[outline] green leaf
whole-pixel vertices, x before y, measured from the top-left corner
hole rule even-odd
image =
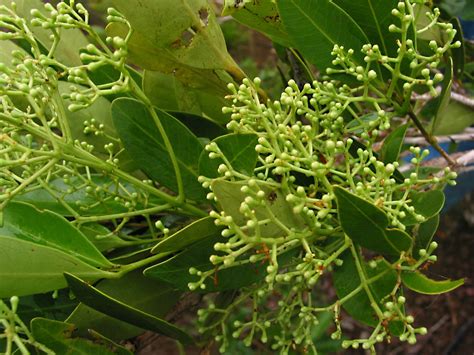
[[[97,269],[70,255],[59,250],[15,238],[0,236],[0,248],[1,252],[0,265],[0,298],[10,297],[14,295],[18,296],[22,296],[46,292],[66,287],[67,283],[63,275],[64,272],[71,272],[88,281],[94,281],[111,275],[110,273]]]
[[[88,332],[93,339],[95,343],[98,343],[106,347],[114,349],[114,353],[120,355],[133,355],[133,353],[129,350],[124,347],[121,346],[103,335],[92,329],[88,329]]]
[[[25,52],[24,50],[13,42],[9,40],[0,40],[0,63],[2,63],[11,68],[13,65],[11,62],[13,58],[12,52],[15,51]],[[0,0],[0,4],[2,4],[3,0]]]
[[[440,212],[444,204],[445,200],[444,193],[440,190],[429,190],[431,191],[418,192],[414,192],[409,195],[409,199],[411,199],[410,205],[415,208],[415,213],[419,214],[428,219],[434,216]],[[417,224],[418,222],[414,216],[405,209],[406,217],[400,220],[406,226]]]
[[[169,111],[177,111],[189,113],[197,115],[205,115],[215,122],[227,123],[229,116],[222,113],[222,107],[227,104],[225,97],[228,94],[227,83],[211,73],[209,78],[196,77],[192,76],[185,77],[181,77],[174,73],[163,73],[146,70],[143,79],[143,90],[154,105],[161,109]]]
[[[42,317],[55,320],[64,321],[77,306],[79,302],[75,299],[71,299],[68,290],[63,289],[54,293],[50,292],[21,297],[20,306],[18,309],[17,314],[23,322],[29,324],[32,319],[38,317]]]
[[[304,226],[304,219],[299,215],[295,215],[291,206],[286,200],[285,196],[281,191],[272,189],[266,186],[259,186],[259,188],[265,192],[265,197],[269,202],[270,207],[268,209],[264,206],[255,207],[256,218],[261,221],[267,219],[271,219],[272,215],[288,228],[300,228]],[[219,204],[226,215],[231,216],[237,225],[242,226],[247,222],[246,218],[240,211],[240,205],[244,200],[247,195],[240,190],[245,184],[241,182],[231,182],[219,179],[215,179],[211,184],[211,188],[217,199]],[[278,224],[269,222],[260,226],[260,230],[262,237],[276,237],[286,235],[286,232]]]
[[[123,278],[118,279],[102,280],[95,287],[114,299],[119,301],[133,308],[159,318],[164,317],[180,298],[181,293],[168,285],[145,277],[140,270],[126,274]],[[70,315],[66,322],[74,323],[77,328],[77,331],[80,336],[88,336],[89,330],[92,329],[98,331],[103,335],[115,341],[119,341],[131,338],[144,332],[145,330],[137,326],[127,323],[127,322],[98,311],[81,302]]]
[[[416,230],[415,241],[415,246],[416,250],[424,249],[428,248],[437,229],[438,229],[440,217],[438,213],[432,217],[426,221],[418,225]]]
[[[461,44],[461,46],[457,48],[452,48],[450,49],[453,61],[453,72],[454,76],[458,79],[462,78],[464,72],[466,53],[466,48],[464,39],[462,26],[458,17],[452,17],[449,22],[453,25],[454,30],[456,30],[456,34],[453,40],[453,42],[459,41]],[[471,7],[474,9],[474,6]]]
[[[72,112],[67,109],[68,105],[72,103],[70,100],[64,100],[64,109],[67,115],[67,121],[68,121],[73,139],[77,139],[81,142],[84,141],[95,146],[94,153],[100,153],[103,157],[105,153],[107,159],[109,155],[103,145],[110,143],[111,139],[106,136],[117,138],[119,137],[113,127],[111,109],[111,104],[105,97],[98,97],[92,105],[76,112]],[[102,130],[105,135],[97,135],[92,132],[90,133],[84,133],[84,122],[87,121],[91,124],[91,120],[95,120],[95,126],[104,125]],[[69,93],[71,85],[80,89],[84,89],[84,87],[67,82],[58,82],[58,89],[60,93]],[[118,151],[120,147],[116,145],[115,150]]]
[[[18,202],[10,202],[3,210],[3,224],[0,228],[0,235],[7,237],[11,237],[20,239],[60,250],[93,266],[100,267],[110,267],[114,265],[108,261],[82,233],[61,216],[49,211],[41,211],[30,205]]]
[[[120,355],[131,354],[125,348],[108,343],[103,345],[95,343],[90,340],[78,338],[74,336],[75,325],[71,324],[43,318],[34,318],[31,323],[31,331],[35,340],[46,346],[57,354],[79,355],[86,354],[96,354],[107,355],[122,354]]]
[[[296,47],[308,60],[316,65],[320,71],[330,67],[333,59],[332,52],[334,45],[344,46],[345,50],[354,49],[354,60],[359,63],[364,64],[363,55],[360,50],[364,44],[369,43],[368,38],[359,26],[347,13],[334,3],[328,0],[278,0],[277,2],[282,21],[289,35]]]
[[[436,126],[433,130],[433,134],[438,135],[445,135],[456,134],[462,132],[466,128],[474,124],[474,110],[470,107],[463,104],[455,101],[451,101],[445,108],[438,112],[437,117]]]
[[[178,340],[185,344],[193,343],[193,339],[186,333],[179,328],[169,323],[164,320],[154,316],[132,307],[118,300],[111,297],[71,274],[65,273],[65,277],[71,290],[81,302],[101,312],[111,316],[125,321],[136,326],[159,333]]]
[[[112,105],[113,122],[127,151],[141,169],[152,179],[174,191],[178,191],[178,185],[170,154],[167,150],[163,138],[150,113],[144,105],[138,101],[126,98],[115,99]],[[202,146],[196,137],[185,126],[172,116],[161,110],[155,110],[169,140],[173,145],[173,150],[179,166],[185,194],[189,199],[201,200],[205,198],[205,191],[197,180],[197,165]]]
[[[463,21],[470,21],[474,20],[474,3],[469,0],[446,0],[442,2],[441,1],[440,6],[447,11],[452,15],[460,17]]]
[[[444,32],[437,26],[431,26],[430,28],[421,33],[417,33],[418,50],[427,55],[432,52],[429,48],[428,41],[435,40],[441,47],[445,42],[443,38]],[[420,30],[424,28],[430,24],[431,18],[426,15],[432,12],[431,8],[425,4],[427,2],[419,2],[414,4],[413,5],[413,14],[415,18],[416,30]]]
[[[275,1],[271,0],[251,1],[225,0],[224,4],[223,15],[230,15],[239,22],[249,27],[262,33],[268,37],[274,42],[286,47],[290,47],[291,43],[287,33],[281,21]]]
[[[404,271],[401,276],[403,284],[410,289],[416,292],[423,294],[428,294],[433,295],[445,293],[451,291],[464,284],[464,279],[452,280],[435,281],[430,279],[424,275],[418,272]]]
[[[382,146],[380,154],[380,158],[385,164],[390,163],[397,162],[402,148],[408,125],[402,125],[397,128],[388,135],[385,139]]]
[[[358,135],[365,131],[369,130],[370,128],[370,123],[375,120],[379,118],[378,114],[374,112],[372,112],[364,115],[355,119],[352,119],[345,127],[346,131]]]
[[[207,0],[184,0],[177,2],[173,0],[165,0],[136,3],[125,0],[113,0],[114,5],[130,22],[134,32],[131,39],[130,48],[131,57],[147,57],[151,51],[156,56],[148,59],[153,61],[158,66],[171,66],[176,63],[199,69],[214,69],[235,70],[235,63],[227,51],[225,41],[214,13]],[[145,47],[140,44],[135,47],[135,42],[146,42]],[[145,69],[155,69],[157,67],[141,66]]]
[[[213,276],[205,282],[206,288],[203,290],[198,290],[195,292],[212,292],[239,289],[254,283],[264,278],[265,274],[265,269],[267,265],[263,263],[249,264],[249,263],[227,268],[217,268],[208,260],[211,255],[218,254],[214,249],[214,244],[224,240],[218,232],[213,235],[190,246],[182,252],[175,256],[163,262],[148,268],[144,271],[145,276],[166,282],[183,291],[189,291],[188,283],[200,280],[198,276],[189,274],[190,266],[202,271],[214,270]],[[279,265],[284,262],[279,260]]]
[[[398,254],[409,249],[412,241],[410,236],[401,230],[395,229],[387,229],[389,222],[385,213],[380,209],[363,199],[337,186],[334,191],[337,199],[338,213],[342,229],[351,239],[362,246],[374,251],[389,254]]]
[[[235,170],[248,176],[252,176],[257,162],[258,153],[255,150],[258,138],[255,134],[229,134],[217,138],[213,142],[217,144],[217,145],[232,167]],[[209,158],[209,152],[203,150],[199,159],[199,174],[211,178],[219,177],[218,168],[223,162],[222,158],[213,159]]]
[[[333,278],[336,291],[338,298],[341,299],[348,295],[359,287],[360,291],[342,303],[342,307],[355,319],[363,323],[373,327],[378,324],[378,318],[372,306],[366,291],[361,285],[361,280],[352,253],[348,250],[341,255],[340,259],[343,259],[343,264],[334,269]],[[377,280],[369,284],[369,288],[371,293],[379,307],[383,298],[391,293],[397,283],[397,272],[384,260],[378,263],[376,268],[367,267],[363,262],[363,267],[365,271],[367,279],[381,275]]]
[[[197,220],[181,229],[167,238],[159,242],[151,251],[153,254],[179,251],[199,241],[205,239],[212,237],[214,235],[220,234],[222,228],[215,225],[215,219],[210,217],[204,217],[204,218]]]
[[[40,209],[46,209],[64,216],[72,216],[76,213],[82,216],[104,215],[127,212],[129,210],[121,203],[116,201],[112,198],[98,198],[93,194],[87,193],[87,185],[82,177],[73,176],[69,178],[67,184],[62,177],[49,181],[48,186],[43,188],[39,187],[25,192],[16,196],[13,200],[16,201],[29,203]],[[136,192],[136,188],[131,184],[124,181],[120,181],[121,184],[128,192],[115,188],[115,182],[104,176],[92,174],[90,180],[93,185],[100,186],[101,190],[110,192],[112,195],[127,196],[131,193]],[[156,199],[152,202],[160,203]],[[142,207],[137,205],[137,209]],[[68,209],[65,204],[69,207]]]
[[[388,55],[395,56],[398,47],[394,44],[399,39],[399,35],[388,31],[389,25],[393,23],[396,19],[391,13],[392,9],[397,7],[398,0],[386,0],[382,1],[376,0],[360,0],[356,1],[348,0],[334,0],[333,2],[342,8],[363,30],[372,44],[378,44],[382,52]]]
[[[203,138],[208,140],[216,138],[227,133],[226,129],[219,124],[204,117],[184,112],[168,111],[168,113],[177,119],[199,138]]]
[[[86,224],[82,224],[79,229],[90,241],[98,250],[102,252],[117,248],[129,246],[131,242],[126,241],[122,239],[115,234],[111,232],[108,228],[98,223],[88,223]]]
[[[451,57],[449,57],[447,62],[447,66],[444,73],[444,79],[442,85],[442,90],[440,96],[436,99],[435,116],[432,123],[431,128],[431,133],[435,135],[435,132],[439,131],[439,126],[443,123],[441,118],[453,120],[451,117],[447,118],[447,117],[443,115],[443,111],[445,111],[450,101],[451,91],[453,80],[453,61]]]

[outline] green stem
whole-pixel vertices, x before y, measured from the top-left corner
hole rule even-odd
[[[371,291],[369,285],[366,275],[361,263],[359,253],[354,245],[351,245],[350,249],[353,256],[362,286],[366,293],[370,301],[371,306],[376,313],[379,319],[383,319],[383,313],[375,300]]]
[[[457,165],[456,161],[451,158],[438,143],[436,137],[428,133],[414,112],[410,110],[408,114],[411,119],[427,141],[430,144],[436,149],[439,153],[451,166],[455,166]]]
[[[118,272],[114,273],[114,276],[109,278],[120,278],[124,276],[126,274],[132,271],[143,267],[160,260],[172,254],[174,252],[166,252],[164,253],[160,253],[138,261],[133,263],[122,266]]]
[[[132,80],[130,82],[132,94],[133,92],[137,98],[144,103],[152,117],[154,122],[158,129],[162,138],[167,151],[173,166],[178,187],[178,195],[177,202],[179,203],[183,202],[185,197],[184,188],[183,182],[179,165],[177,158],[172,145],[166,132],[160,120],[152,103],[137,84]]]
[[[107,172],[133,184],[138,187],[161,199],[165,202],[169,204],[193,215],[202,217],[207,216],[206,212],[180,199],[170,195],[158,189],[151,185],[147,184],[113,165],[104,161],[85,151],[77,147],[70,145],[71,144],[60,143],[61,147],[61,153],[72,154],[70,155],[65,155],[64,159],[73,162],[77,162],[93,168]],[[77,156],[80,160],[75,160]]]
[[[146,215],[158,213],[165,210],[170,208],[171,206],[170,204],[162,205],[145,209],[135,210],[127,212],[107,215],[95,216],[80,216],[76,217],[76,221],[80,223],[95,222],[115,219],[126,218],[142,215]]]
[[[63,104],[63,102],[59,94],[59,90],[56,90],[52,97],[54,104],[56,111],[57,109],[58,115],[58,119],[61,126],[61,130],[63,134],[66,141],[67,142],[72,142],[73,138],[72,139],[72,134],[65,110]]]

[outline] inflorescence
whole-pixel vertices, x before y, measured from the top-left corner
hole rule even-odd
[[[332,339],[341,339],[340,309],[351,297],[346,297],[322,307],[317,304],[328,302],[319,292],[325,275],[343,264],[343,257],[350,256],[359,268],[361,282],[369,284],[374,281],[363,275],[363,267],[398,273],[403,269],[415,270],[427,261],[434,262],[435,241],[426,249],[400,254],[397,260],[374,257],[365,261],[357,246],[344,234],[340,225],[334,187],[341,187],[379,208],[387,215],[391,228],[412,231],[405,221],[409,218],[421,224],[427,220],[412,204],[413,194],[455,183],[456,174],[448,168],[436,176],[422,176],[419,167],[430,151],[411,146],[413,168],[406,177],[398,171],[399,161],[381,161],[378,151],[381,143],[395,123],[401,124],[409,106],[413,87],[418,84],[436,96],[435,86],[443,80],[443,75],[436,70],[444,54],[452,48],[459,47],[460,42],[453,42],[456,31],[450,25],[438,21],[439,10],[426,14],[431,21],[427,28],[415,29],[414,6],[410,1],[403,1],[392,13],[401,24],[390,26],[389,30],[400,34],[397,56],[391,57],[375,45],[366,44],[362,49],[366,63],[363,67],[353,59],[354,50],[334,45],[334,68],[327,69],[327,74],[350,75],[360,84],[350,86],[330,79],[305,84],[301,89],[292,79],[278,101],[262,103],[258,94],[260,79],[246,80],[238,87],[230,83],[232,106],[223,109],[232,116],[226,128],[237,134],[255,134],[258,140],[255,150],[259,156],[253,174],[247,175],[235,169],[215,141],[206,146],[210,158],[222,160],[218,178],[199,177],[200,182],[212,191],[207,197],[219,205],[222,188],[238,190],[242,197],[238,211],[211,211],[217,225],[223,226],[221,242],[214,244],[215,254],[209,258],[215,270],[189,270],[198,280],[189,284],[191,290],[207,287],[205,283],[216,271],[243,265],[266,264],[265,282],[244,288],[231,304],[221,308],[213,302],[199,313],[202,332],[214,332],[223,352],[229,344],[229,337],[242,338],[249,347],[256,338],[265,343],[270,340],[273,349],[286,353],[297,346],[317,353],[311,331],[324,313],[331,312],[336,327]],[[400,294],[400,286],[398,282],[396,287],[384,297],[382,306],[371,305],[378,320],[370,337],[366,339],[345,340],[342,345],[375,350],[375,344],[393,336],[387,325],[398,320],[404,327],[398,335],[401,341],[416,342],[416,334],[426,334],[426,328],[413,328],[414,318],[404,312],[405,297]],[[415,48],[416,37],[432,27],[438,27],[446,32],[448,39],[442,46],[430,41],[431,55],[422,54]],[[251,308],[250,314],[237,317],[237,311],[243,303]],[[391,75],[385,87],[379,77],[380,70]],[[370,298],[371,289],[361,284],[355,293],[366,292]]]

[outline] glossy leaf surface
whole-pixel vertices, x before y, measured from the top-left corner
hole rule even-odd
[[[446,107],[438,112],[438,118],[436,122],[436,126],[433,130],[433,134],[438,135],[445,135],[456,134],[462,132],[466,128],[474,124],[474,110],[470,107],[458,102],[451,101]]]
[[[105,293],[110,297],[138,310],[159,318],[164,317],[179,299],[181,293],[168,285],[152,279],[145,278],[141,272],[138,270],[127,274],[123,277],[119,279],[102,280],[96,286],[97,289]],[[78,333],[82,336],[86,336],[91,328],[98,331],[103,335],[115,341],[119,341],[131,338],[144,332],[144,329],[108,315],[92,308],[81,302],[70,315],[67,321],[74,324],[78,329]]]
[[[206,79],[192,75],[182,77],[175,73],[166,73],[150,71],[146,70],[144,74],[143,81],[143,90],[155,106],[161,109],[169,111],[177,111],[189,113],[197,115],[205,115],[214,121],[224,123],[228,121],[228,115],[222,114],[222,107],[227,104],[224,97],[228,92],[225,81],[214,74],[210,73],[211,77]]]
[[[389,32],[388,27],[397,20],[391,13],[392,9],[397,7],[398,0],[386,0],[382,1],[374,0],[360,0],[356,1],[348,0],[334,0],[333,2],[342,8],[362,29],[372,44],[378,44],[382,52],[390,55],[395,56],[397,47],[393,45],[398,38],[397,34]]]
[[[218,147],[232,167],[235,170],[248,176],[252,176],[257,160],[257,153],[254,148],[257,144],[257,136],[253,134],[227,134],[219,137],[213,141]],[[219,165],[225,162],[220,158],[213,159],[209,158],[209,152],[203,150],[199,159],[199,174],[211,178],[219,177],[218,169]]]
[[[426,221],[418,225],[415,238],[415,245],[416,249],[427,249],[431,242],[434,235],[438,228],[440,218],[439,213]]]
[[[113,0],[114,5],[130,22],[134,31],[131,42],[130,49],[133,57],[143,57],[149,55],[150,51],[157,55],[151,59],[158,66],[173,66],[173,62],[200,69],[228,69],[234,65],[233,60],[227,52],[225,41],[213,11],[206,0],[184,0],[177,2],[173,0],[164,0],[149,2],[131,2],[127,0]],[[145,51],[137,50],[135,43],[142,40],[146,41],[148,45],[144,47]],[[146,66],[141,66],[145,69],[156,69]]]
[[[164,140],[151,114],[143,104],[133,99],[122,98],[114,101],[112,107],[113,122],[127,151],[141,169],[154,180],[174,191],[178,190],[178,183],[170,155],[165,145]],[[204,199],[205,191],[197,180],[197,164],[200,152],[203,148],[201,144],[197,139],[185,126],[172,116],[161,110],[155,110],[169,140],[173,145],[173,151],[179,166],[186,197],[193,199]]]
[[[98,223],[88,223],[80,226],[80,230],[90,241],[96,248],[102,252],[117,248],[129,246],[130,242],[124,240],[119,237],[115,234],[111,232],[108,228]]]
[[[409,197],[411,200],[410,205],[415,208],[415,213],[419,214],[428,219],[434,216],[440,212],[444,204],[445,200],[444,193],[440,190],[431,190],[429,191],[419,192],[415,192],[409,195]],[[402,223],[406,225],[413,225],[418,223],[414,216],[407,211],[406,213],[406,217],[401,220]]]
[[[186,333],[179,328],[159,318],[139,310],[111,297],[75,276],[71,274],[64,275],[71,290],[81,302],[99,311],[108,315],[125,321],[136,326],[159,333],[178,340],[183,343],[188,344],[193,342],[192,338]]]
[[[358,63],[363,63],[363,56],[360,50],[364,44],[369,42],[365,34],[359,26],[348,14],[332,1],[326,0],[278,0],[277,2],[282,21],[292,41],[295,45],[308,60],[316,65],[318,69],[323,70],[331,66],[331,62],[334,56],[331,55],[334,45],[344,46],[345,50],[354,49],[354,58]]]
[[[407,271],[403,272],[401,277],[404,285],[414,291],[424,294],[429,294],[433,295],[445,293],[451,291],[464,284],[464,279],[454,280],[448,280],[438,281],[432,280],[422,274],[418,272],[411,272]]]
[[[286,201],[285,197],[280,191],[264,186],[259,186],[265,193],[266,198],[270,205],[269,210],[262,206],[255,207],[255,213],[258,220],[271,219],[272,214],[283,224],[288,228],[295,227],[301,227],[305,224],[303,218],[299,215],[294,214],[291,205]],[[211,184],[212,190],[217,198],[219,203],[226,215],[231,216],[236,224],[242,226],[246,223],[246,218],[240,211],[240,205],[244,200],[247,195],[241,191],[242,183],[238,182],[232,182],[216,179]],[[286,231],[280,226],[270,220],[270,221],[259,226],[262,237],[275,237],[285,235]]]
[[[349,294],[357,288],[361,290],[342,304],[342,306],[352,317],[365,324],[375,327],[378,323],[378,318],[372,306],[366,290],[362,287],[360,277],[353,256],[350,251],[346,251],[342,255],[343,264],[334,269],[333,279],[338,298],[341,299]],[[364,263],[361,263],[365,271],[367,279],[378,277],[375,281],[371,282],[368,287],[379,308],[384,297],[391,293],[397,282],[397,274],[385,260],[377,263],[377,267],[373,269],[369,267]],[[396,330],[398,326],[394,321],[391,325],[392,330]]]
[[[389,254],[397,254],[410,248],[412,240],[409,235],[402,231],[397,229],[387,229],[389,221],[384,212],[372,204],[361,198],[337,186],[334,191],[336,195],[340,222],[343,230],[350,238],[358,244],[371,250]]]
[[[50,211],[41,211],[28,204],[16,202],[11,202],[3,209],[3,224],[0,228],[0,235],[7,237],[17,238],[37,244],[54,248],[60,250],[93,266],[100,267],[108,267],[113,266],[97,249],[87,238],[87,237],[62,217]]]
[[[382,148],[380,154],[380,159],[386,164],[390,163],[397,162],[402,148],[408,125],[402,125],[394,130],[387,136],[383,142]]]
[[[197,220],[181,229],[167,238],[161,241],[152,249],[152,253],[158,253],[173,252],[181,250],[201,240],[206,239],[219,234],[222,228],[215,225],[215,219],[210,217],[204,217],[204,218]]]
[[[27,241],[15,238],[0,236],[0,243],[1,256],[0,261],[0,298],[10,297],[14,295],[21,296],[46,292],[66,287],[67,283],[63,275],[64,272],[74,273],[83,279],[90,281],[95,281],[104,277],[110,276],[110,274],[95,268],[76,258],[59,250]]]

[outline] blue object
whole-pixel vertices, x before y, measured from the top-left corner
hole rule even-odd
[[[460,174],[457,180],[457,184],[454,186],[446,186],[445,190],[444,190],[446,198],[445,204],[443,208],[442,213],[446,212],[460,202],[467,194],[471,193],[474,189],[474,170],[466,173]],[[459,152],[466,151],[474,149],[474,141],[464,141],[459,144],[457,150]],[[429,160],[440,157],[440,153],[432,147],[425,147],[431,152],[425,160]],[[439,145],[446,151],[449,149],[449,143],[443,143]],[[409,162],[413,157],[413,155],[409,155],[402,160]]]
[[[460,19],[461,24],[464,36],[467,39],[473,40],[474,38],[474,21],[467,21]]]

